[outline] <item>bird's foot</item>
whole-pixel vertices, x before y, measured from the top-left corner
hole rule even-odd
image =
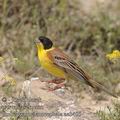
[[[50,83],[59,84],[64,82],[66,80],[63,78],[55,78],[55,79],[47,81],[44,82]]]
[[[41,89],[46,90],[50,92],[50,91],[54,91],[63,87],[65,87],[65,83],[62,83],[57,85],[53,88],[43,88]]]

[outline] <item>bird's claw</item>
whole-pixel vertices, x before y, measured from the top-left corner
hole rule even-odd
[[[54,91],[61,88],[65,86],[65,85],[66,84],[62,83],[57,85],[53,88],[42,88],[43,90],[47,90],[49,92]]]

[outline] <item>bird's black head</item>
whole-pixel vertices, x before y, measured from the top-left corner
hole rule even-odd
[[[52,41],[48,38],[43,36],[41,36],[38,38],[39,40],[43,45],[44,49],[50,49],[53,45]]]

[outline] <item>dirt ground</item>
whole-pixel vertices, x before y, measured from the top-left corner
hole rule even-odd
[[[19,82],[17,82],[16,88],[16,92],[14,96],[15,97],[19,98],[24,96],[25,94],[26,98],[40,98],[41,101],[38,104],[42,105],[42,109],[40,109],[36,112],[45,113],[50,113],[41,117],[41,115],[40,115],[31,119],[36,120],[52,120],[77,120],[78,118],[81,120],[99,120],[96,114],[97,111],[102,110],[107,111],[107,106],[112,106],[112,101],[116,101],[117,99],[114,98],[109,96],[106,96],[106,99],[100,100],[98,100],[93,97],[95,93],[96,94],[99,94],[93,92],[92,94],[85,91],[83,91],[81,92],[81,96],[79,99],[79,101],[77,101],[76,97],[68,90],[64,88],[63,88],[53,91],[44,90],[43,87],[44,89],[47,85],[46,82],[44,82],[39,79],[37,80],[27,80]],[[0,86],[4,85],[6,82],[6,80],[2,79],[4,75],[5,71],[1,69],[0,74]],[[57,115],[50,116],[49,114],[55,113],[53,112],[62,113],[62,116],[55,116]],[[4,96],[4,93],[1,91],[0,90],[1,94],[0,93],[1,100]],[[6,97],[9,99],[12,97]]]

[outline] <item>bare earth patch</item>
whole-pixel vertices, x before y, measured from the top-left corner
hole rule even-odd
[[[81,98],[79,102],[77,102],[75,97],[69,91],[65,89],[59,89],[53,92],[53,91],[51,92],[43,89],[46,85],[46,83],[39,80],[29,81],[31,80],[27,80],[23,82],[21,82],[18,84],[17,85],[17,93],[13,96],[19,98],[24,96],[29,99],[30,98],[40,98],[40,102],[38,103],[34,103],[41,106],[41,108],[36,110],[37,109],[33,109],[32,112],[37,112],[38,114],[33,117],[32,120],[39,120],[37,119],[44,120],[79,120],[77,119],[84,120],[99,120],[96,114],[95,115],[96,111],[101,110],[105,110],[106,107],[111,105],[111,101],[115,99],[110,98],[110,97],[105,100],[98,101],[94,99],[88,94],[86,92],[82,92],[81,95],[85,97]],[[1,99],[3,97],[2,93],[1,95]],[[12,103],[15,104],[17,103]]]

